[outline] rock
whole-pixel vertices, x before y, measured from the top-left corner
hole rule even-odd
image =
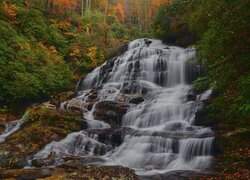
[[[151,40],[145,39],[144,40],[146,45],[148,46],[153,42]]]
[[[4,133],[5,131],[5,125],[1,124],[0,125],[0,134]]]
[[[164,174],[158,174],[150,176],[140,176],[140,179],[143,180],[169,180],[167,179],[172,180],[183,180],[198,179],[204,175],[206,174],[204,173],[203,173],[192,171],[188,171],[182,170],[184,171],[174,171],[168,172]]]
[[[74,97],[75,95],[75,93],[71,91],[67,91],[69,92],[63,92],[55,95],[51,97],[51,99],[50,103],[58,107],[59,107],[61,103],[66,101]]]
[[[117,126],[120,125],[123,115],[126,113],[128,108],[129,108],[129,104],[121,102],[109,101],[100,101],[102,102],[98,102],[95,106],[95,109],[93,113],[95,118],[99,120],[103,121],[113,126]]]
[[[94,156],[87,156],[85,157],[65,157],[64,159],[65,163],[60,164],[59,167],[67,170],[71,169],[69,170],[75,170],[80,169],[78,168],[84,165],[93,164],[103,163],[106,161],[103,158]]]
[[[132,97],[129,101],[129,103],[135,104],[139,104],[143,102],[145,99],[143,97],[139,96],[137,97]]]
[[[151,91],[150,87],[145,86],[147,85],[141,84],[138,82],[125,82],[123,85],[123,90],[122,88],[121,93],[126,94],[130,94],[128,95],[142,93],[140,94],[144,95]]]
[[[98,141],[103,143],[112,145],[114,147],[118,146],[122,144],[123,137],[129,133],[132,129],[131,128],[123,127],[118,127],[118,128],[100,129],[92,129],[88,130],[89,135],[97,135],[98,137]]]
[[[62,139],[72,132],[79,131],[80,129],[80,124],[77,120],[82,115],[77,112],[70,111],[66,110],[60,110],[41,107],[37,107],[29,110],[28,115],[26,122],[22,125],[20,129],[13,134],[7,138],[5,142],[1,143],[0,148],[0,167],[22,168],[27,165],[27,157],[32,155],[40,150],[47,144],[53,141],[58,141]]]
[[[75,98],[71,100],[66,102],[63,105],[65,110],[66,109],[72,110],[74,111],[78,111],[82,113],[86,112],[87,111],[83,108],[91,109],[94,103],[95,102],[91,103],[93,102],[85,102],[79,99]]]
[[[80,179],[84,180],[95,179],[106,180],[115,179],[120,180],[124,179],[129,180],[137,180],[139,179],[137,175],[136,176],[134,170],[131,170],[131,169],[118,166],[105,166],[101,167],[95,166],[83,166],[76,172],[74,172],[68,175],[66,178],[73,179]]]
[[[66,168],[66,170],[62,168],[50,168],[28,169],[21,169],[5,170],[1,171],[0,176],[1,179],[20,179],[31,180],[35,179],[39,180],[44,179],[49,180],[62,179],[67,179],[71,180],[77,179],[88,180],[92,179],[103,180],[115,179],[120,180],[124,179],[129,180],[137,180],[139,179],[137,175],[135,175],[135,172],[131,169],[118,166],[110,166],[100,167],[92,165],[90,166],[83,166]]]
[[[55,168],[43,168],[39,169],[22,169],[4,170],[4,171],[0,173],[0,179],[7,179],[11,178],[23,180],[31,180],[39,178],[45,178],[53,176],[57,174],[57,176],[62,176],[66,174],[64,170],[65,169]]]

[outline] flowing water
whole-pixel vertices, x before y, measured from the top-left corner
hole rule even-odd
[[[64,139],[58,142],[53,142],[47,145],[45,148],[35,155],[34,159],[41,159],[46,158],[52,154],[56,157],[55,164],[63,162],[63,157],[68,156],[99,156],[106,160],[102,165],[119,165],[135,169],[137,174],[144,175],[149,175],[177,170],[188,170],[201,171],[208,168],[212,160],[212,146],[214,138],[213,133],[209,128],[194,126],[195,114],[202,106],[202,101],[206,100],[212,92],[209,90],[200,95],[196,95],[192,86],[189,84],[202,68],[198,68],[194,73],[194,66],[189,63],[192,58],[196,55],[195,49],[189,48],[185,49],[177,47],[164,45],[160,40],[140,39],[132,42],[128,45],[128,50],[121,55],[108,61],[101,66],[97,68],[91,73],[78,85],[78,89],[82,89],[76,98],[62,104],[62,106],[70,109],[75,108],[84,110],[82,121],[87,123],[87,129],[70,134]],[[119,126],[128,129],[122,136],[121,143],[112,143],[112,132],[101,142],[98,133],[88,133],[93,129],[97,132],[112,129],[110,124],[96,117],[96,112],[98,108],[104,109],[107,116],[115,117]],[[120,116],[117,109],[112,108],[117,107],[127,108],[125,113]]]
[[[6,138],[10,136],[10,135],[14,133],[19,129],[22,124],[24,120],[22,119],[20,120],[12,121],[8,123],[5,124],[5,130],[2,135],[1,133],[0,136],[0,143],[4,142]]]

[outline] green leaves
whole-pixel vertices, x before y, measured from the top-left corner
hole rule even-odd
[[[155,21],[154,26],[155,32],[157,36],[167,41],[167,43],[175,42],[180,42],[178,39],[182,38],[182,34],[175,33],[179,31],[172,31],[180,28],[183,35],[186,33],[184,26],[188,27],[188,31],[198,35],[196,45],[199,49],[199,59],[207,66],[207,76],[197,79],[194,83],[198,90],[204,90],[211,87],[215,92],[220,92],[216,98],[214,98],[210,107],[214,112],[219,111],[213,116],[218,116],[223,121],[225,126],[233,125],[235,127],[243,125],[249,126],[249,122],[250,106],[250,51],[249,47],[250,41],[250,18],[250,1],[241,0],[237,1],[230,0],[226,1],[211,0],[207,1],[201,0],[187,0],[185,1],[175,0],[169,5],[162,6]],[[189,43],[194,43],[191,41],[185,41]]]
[[[53,93],[66,89],[69,85],[72,75],[67,64],[63,60],[62,55],[67,53],[63,51],[67,42],[58,28],[48,22],[42,13],[37,10],[31,9],[27,10],[18,5],[19,11],[16,20],[16,25],[1,19],[5,14],[0,13],[0,95],[1,105],[28,100],[36,100],[44,96],[48,96]],[[59,54],[57,51],[58,48]]]

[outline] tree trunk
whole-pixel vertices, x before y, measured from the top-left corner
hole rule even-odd
[[[104,19],[105,24],[106,22],[108,12],[109,2],[109,0],[106,0],[105,14]]]
[[[84,10],[84,0],[81,0],[81,15],[83,18]]]

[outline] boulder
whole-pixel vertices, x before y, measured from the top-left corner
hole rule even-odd
[[[94,115],[95,119],[97,119],[105,122],[111,125],[112,126],[116,126],[120,125],[123,115],[126,113],[129,107],[129,104],[127,103],[111,101],[100,101],[102,102],[98,102],[95,106]]]
[[[98,141],[102,143],[109,144],[107,145],[112,145],[114,147],[121,145],[123,141],[124,136],[128,134],[128,133],[133,130],[131,128],[123,127],[117,127],[117,128],[99,129],[92,129],[88,130],[89,135],[97,135],[98,137]]]
[[[21,126],[19,130],[7,138],[5,142],[1,143],[0,148],[0,167],[21,168],[27,165],[27,157],[32,155],[36,153],[42,149],[47,144],[53,141],[58,141],[62,139],[72,132],[78,131],[82,128],[78,120],[81,114],[80,113],[64,110],[51,109],[51,108],[38,107],[29,110],[26,122]]]

